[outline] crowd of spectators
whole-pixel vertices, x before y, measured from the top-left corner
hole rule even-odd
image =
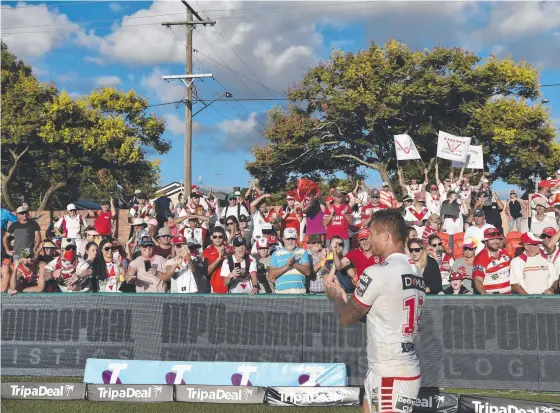
[[[428,294],[559,294],[560,255],[558,218],[560,210],[560,173],[539,183],[539,190],[524,202],[513,190],[505,206],[484,177],[477,185],[471,185],[462,170],[457,181],[452,176],[441,181],[436,165],[435,184],[429,186],[428,171],[422,184],[413,179],[407,184],[403,173],[399,170],[399,181],[404,193],[400,204],[386,181],[379,188],[369,188],[361,181],[350,191],[334,187],[324,197],[317,188],[304,194],[289,192],[281,208],[274,208],[268,203],[271,196],[252,184],[244,195],[240,191],[229,193],[223,206],[212,192],[204,196],[195,185],[186,199],[181,196],[175,205],[164,194],[150,203],[148,195],[138,191],[132,199],[129,213],[130,231],[128,239],[122,244],[115,236],[114,222],[117,212],[113,200],[100,201],[101,210],[81,214],[73,203],[67,206],[67,214],[52,224],[43,240],[39,226],[30,216],[26,204],[11,212],[2,208],[2,292],[117,292],[245,294],[324,294],[323,278],[332,270],[347,293],[352,293],[364,269],[381,261],[373,254],[368,225],[377,210],[398,207],[409,228],[407,252],[423,274]],[[523,234],[514,252],[507,250],[501,215],[504,209],[510,232],[514,227]],[[454,239],[461,244],[459,249],[453,246]]]

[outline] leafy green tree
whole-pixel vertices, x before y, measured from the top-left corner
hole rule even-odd
[[[405,44],[390,39],[384,47],[372,43],[368,49],[355,53],[334,51],[329,61],[320,63],[309,71],[289,93],[291,103],[287,109],[275,108],[268,112],[268,124],[261,134],[269,141],[267,146],[252,149],[255,160],[246,164],[246,169],[270,190],[285,186],[286,182],[300,176],[332,175],[340,171],[355,177],[363,166],[378,171],[383,180],[394,182],[397,169],[393,135],[407,133],[413,138],[426,166],[436,156],[438,131],[443,130],[457,135],[473,137],[473,144],[483,144],[486,165],[492,179],[501,178],[508,182],[526,187],[532,173],[551,174],[560,161],[560,147],[555,141],[556,132],[550,120],[550,112],[541,105],[532,103],[540,96],[538,71],[525,62],[515,62],[509,58],[499,60],[493,56],[483,59],[468,51],[457,48],[436,47],[431,50],[412,52]],[[450,161],[439,160],[440,165]]]
[[[73,100],[66,91],[59,92],[54,85],[40,83],[32,73],[31,68],[7,50],[6,45],[2,43],[2,157],[1,172],[3,201],[13,210],[23,196],[32,208],[42,209],[59,207],[79,196],[93,196],[97,199],[117,195],[117,183],[131,194],[136,187],[150,188],[155,186],[159,180],[159,162],[148,159],[147,150],[152,149],[161,155],[170,149],[170,144],[161,137],[166,126],[162,118],[147,112],[149,101],[132,90],[124,92],[109,87],[95,90],[90,94]]]

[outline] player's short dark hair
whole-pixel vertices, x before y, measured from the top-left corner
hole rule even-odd
[[[373,213],[368,227],[376,227],[377,230],[388,232],[392,237],[394,242],[405,242],[408,236],[408,230],[404,219],[400,211],[393,209],[382,209]]]
[[[436,233],[433,233],[429,235],[427,240],[430,245],[431,243],[434,239],[440,239],[441,241],[441,237]]]
[[[226,232],[224,228],[220,226],[215,226],[212,231],[211,233],[214,234],[214,233],[218,233],[225,237],[226,236]]]

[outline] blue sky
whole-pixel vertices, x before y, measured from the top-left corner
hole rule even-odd
[[[216,27],[199,27],[194,33],[194,73],[214,73],[215,80],[209,79],[196,83],[199,96],[208,99],[217,98],[227,90],[239,101],[224,99],[196,115],[194,127],[193,180],[198,181],[200,176],[206,186],[244,186],[250,179],[244,168],[245,160],[251,159],[250,147],[264,143],[259,133],[265,121],[266,110],[285,101],[244,101],[253,98],[276,99],[309,68],[321,59],[327,59],[333,46],[349,52],[367,47],[371,40],[383,45],[390,36],[402,40],[414,49],[432,48],[436,44],[465,47],[486,57],[491,51],[500,57],[510,54],[516,59],[524,58],[542,70],[541,84],[560,83],[560,2],[501,2],[489,3],[464,1],[416,2],[371,2],[361,1],[285,2],[197,1],[189,3],[205,17],[216,20]],[[184,98],[184,86],[180,83],[166,84],[160,76],[184,73],[184,27],[176,26],[171,30],[161,26],[160,22],[183,20],[185,7],[178,1],[82,2],[70,0],[66,2],[2,2],[2,37],[12,51],[32,64],[37,75],[42,81],[52,81],[75,96],[89,93],[94,87],[109,84],[125,90],[133,88],[149,98],[154,105]],[[162,157],[162,183],[182,179],[184,106],[165,105],[152,108],[154,112],[165,117],[168,126],[165,135],[173,144],[172,150]],[[551,111],[553,122],[560,128],[560,87],[546,87],[541,89]],[[379,176],[373,170],[366,181],[371,185],[379,184]],[[502,192],[510,187],[501,183],[496,185]]]

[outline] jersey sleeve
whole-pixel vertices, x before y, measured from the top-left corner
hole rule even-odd
[[[485,273],[486,261],[482,253],[479,253],[475,258],[473,264],[473,271],[472,273],[473,279],[477,277],[481,277],[483,280],[485,277]]]
[[[222,264],[220,275],[222,277],[227,277],[230,273],[229,265],[226,259]]]
[[[511,261],[510,266],[510,284],[517,284],[524,288],[523,276],[524,268],[524,264],[523,260],[517,257]]]
[[[375,265],[376,275],[372,274],[371,267],[365,270],[359,279],[353,297],[361,306],[368,307],[372,306],[379,295],[381,294],[385,287],[385,278],[380,274],[379,267]]]
[[[250,258],[249,273],[251,273],[252,274],[257,272],[257,265],[256,260],[252,257],[248,257]]]

